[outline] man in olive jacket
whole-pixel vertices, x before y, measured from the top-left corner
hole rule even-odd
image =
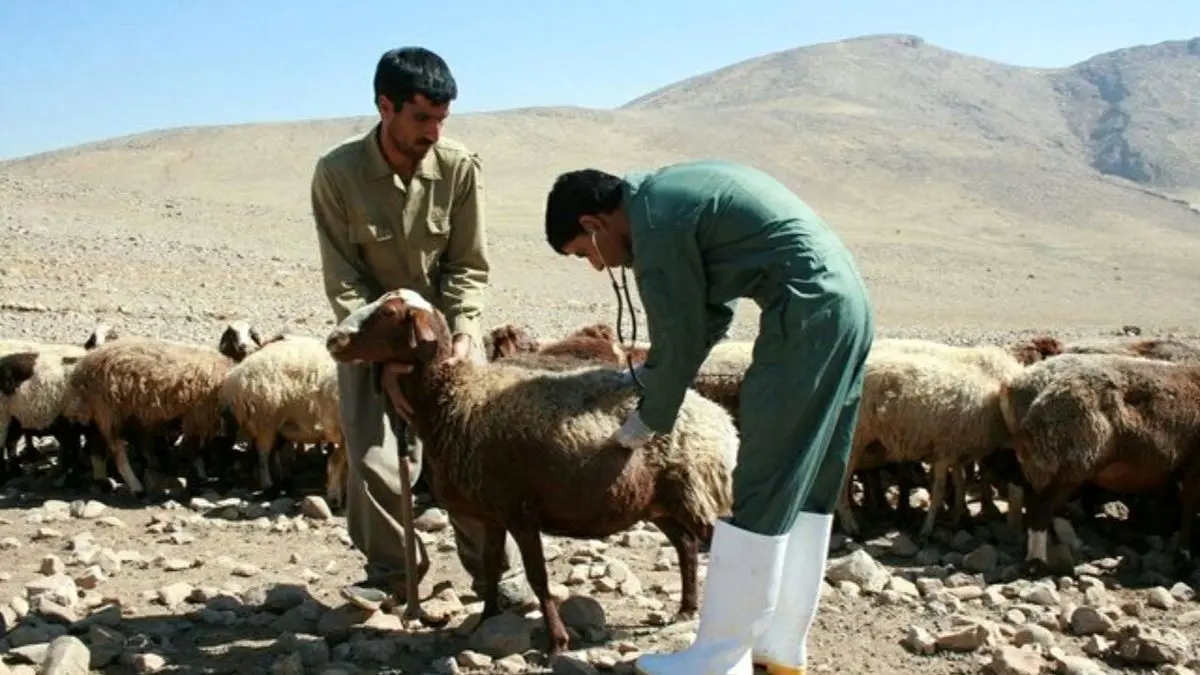
[[[384,52],[376,67],[373,90],[381,120],[367,134],[349,139],[326,152],[316,163],[310,189],[326,294],[338,321],[391,289],[412,288],[431,300],[445,315],[453,334],[454,358],[484,359],[480,318],[489,271],[484,220],[483,186],[479,156],[459,143],[440,136],[441,127],[457,94],[456,82],[443,58],[425,48],[409,47]],[[404,533],[398,519],[401,507],[398,446],[414,466],[410,476],[416,481],[422,464],[421,444],[378,391],[371,365],[338,364],[338,382],[348,459],[347,528],[354,545],[367,556],[366,582],[341,589],[344,597],[367,610],[377,608],[392,596],[404,603]],[[482,525],[472,519],[451,517],[460,561],[475,580],[475,591],[482,591]],[[531,597],[520,576],[519,553],[510,537],[506,545],[501,597],[504,604],[528,605]]]

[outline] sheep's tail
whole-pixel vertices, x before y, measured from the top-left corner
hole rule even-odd
[[[1001,382],[998,394],[998,402],[1002,418],[1012,437],[1016,437],[1019,427],[1019,421],[1013,403],[1013,395],[1011,383],[1007,381]]]

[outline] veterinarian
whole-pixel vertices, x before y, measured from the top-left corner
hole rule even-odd
[[[380,120],[369,132],[338,144],[317,160],[311,183],[311,199],[326,293],[338,321],[390,290],[407,286],[436,301],[454,333],[454,358],[483,359],[480,317],[489,276],[481,166],[478,155],[439,133],[457,93],[456,82],[446,62],[437,54],[417,46],[386,51],[379,59],[374,76],[374,96]],[[397,449],[399,438],[412,466],[412,481],[419,479],[423,448],[380,392],[371,365],[338,364],[338,382],[348,458],[347,529],[354,544],[367,558],[365,582],[343,588],[342,597],[369,610],[390,602],[405,603],[404,532],[399,520],[402,500]],[[482,526],[477,520],[451,517],[460,562],[473,578],[475,591],[482,592]],[[527,606],[535,601],[524,580],[515,543],[508,538],[500,604]]]
[[[642,299],[652,341],[646,361],[632,373],[642,385],[642,399],[614,437],[630,449],[672,429],[685,392],[714,344],[727,334],[739,298],[751,298],[762,309],[752,362],[742,381],[738,464],[733,474],[733,517],[715,523],[700,619],[694,644],[677,653],[642,656],[635,665],[643,675],[751,675],[753,661],[775,675],[807,672],[806,638],[817,609],[835,503],[844,483],[860,401],[865,360],[873,340],[873,312],[865,285],[850,252],[829,225],[788,188],[759,169],[721,161],[693,161],[620,177],[591,168],[559,175],[547,198],[545,224],[548,243],[559,254],[587,258],[596,270],[631,265]]]

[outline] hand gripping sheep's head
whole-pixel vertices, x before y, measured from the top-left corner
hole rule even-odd
[[[358,309],[339,323],[327,338],[327,350],[335,361],[350,363],[406,364],[413,365],[435,362],[447,358],[450,352],[449,333],[444,317],[421,295],[409,289],[400,289],[388,293],[373,302]]]

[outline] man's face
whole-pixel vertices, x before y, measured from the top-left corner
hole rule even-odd
[[[432,102],[421,94],[417,94],[412,101],[403,103],[398,111],[386,97],[379,97],[378,104],[381,115],[382,126],[386,140],[395,150],[415,163],[420,161],[439,138],[442,125],[450,113],[450,102],[439,105]]]
[[[628,264],[630,257],[629,252],[621,239],[600,219],[590,216],[585,216],[580,220],[586,231],[569,242],[564,247],[564,252],[568,255],[587,258],[595,270],[601,271],[608,267],[617,267]]]

